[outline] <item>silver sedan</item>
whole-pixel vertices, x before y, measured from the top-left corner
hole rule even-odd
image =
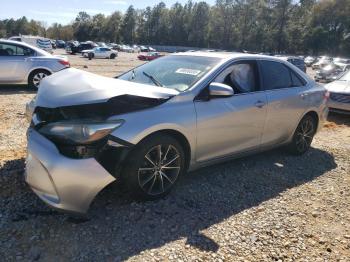
[[[171,190],[182,175],[188,171],[246,155],[285,145],[292,154],[301,155],[309,149],[314,136],[328,114],[326,89],[309,78],[305,73],[286,61],[272,57],[234,53],[192,52],[167,56],[142,65],[114,79],[105,77],[74,69],[67,69],[43,81],[36,98],[28,109],[34,112],[28,134],[28,153],[26,171],[26,181],[37,195],[47,204],[60,209],[84,213],[98,192],[115,180],[120,181],[139,198],[152,199],[164,196]]]
[[[348,71],[344,73],[336,80],[326,85],[325,87],[330,93],[330,97],[328,105],[331,111],[333,111],[339,113],[350,114],[350,70],[348,70]]]
[[[20,43],[16,41],[4,40],[0,40],[0,84],[9,84],[28,83],[29,86],[33,88],[38,88],[41,81],[45,77],[61,70],[69,67],[70,65],[66,57],[54,56],[45,51],[30,45],[24,43]]]

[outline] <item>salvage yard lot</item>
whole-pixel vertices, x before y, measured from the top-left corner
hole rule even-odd
[[[9,261],[17,260],[62,261],[118,261],[122,260],[139,261],[292,261],[349,261],[350,249],[350,117],[332,114],[322,131],[316,136],[311,149],[306,155],[299,157],[290,156],[280,149],[199,170],[189,174],[180,181],[177,188],[165,199],[145,203],[133,202],[125,192],[113,184],[100,194],[91,207],[88,220],[79,220],[49,208],[33,194],[23,181],[24,159],[26,152],[25,132],[28,125],[24,115],[24,105],[36,94],[25,86],[0,86],[0,260]],[[76,56],[68,56],[73,67],[112,77],[144,62],[137,61],[137,54],[120,53],[116,60],[98,59],[89,60]],[[61,49],[56,54],[65,54]]]

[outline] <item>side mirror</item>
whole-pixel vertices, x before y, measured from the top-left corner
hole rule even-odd
[[[234,95],[234,91],[233,91],[232,87],[229,86],[225,84],[214,82],[209,85],[209,93],[210,97],[229,97]]]

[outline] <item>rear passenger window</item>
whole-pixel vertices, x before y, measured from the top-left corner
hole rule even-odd
[[[291,76],[288,68],[284,65],[278,62],[270,61],[262,61],[260,62],[261,66],[261,69],[263,77],[263,89],[266,90],[271,90],[283,88],[287,88],[292,86]]]
[[[306,84],[300,79],[301,78],[297,76],[296,73],[291,70],[290,70],[292,82],[292,86],[295,87],[303,86]]]

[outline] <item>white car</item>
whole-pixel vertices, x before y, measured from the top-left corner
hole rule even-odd
[[[339,78],[332,82],[326,85],[325,86],[325,87],[330,93],[328,104],[329,109],[334,112],[346,114],[350,114],[350,70],[341,75]]]
[[[23,42],[28,44],[39,48],[43,50],[52,54],[53,52],[52,45],[50,39],[45,38],[40,36],[22,35],[20,36],[13,36],[8,39],[10,40],[19,42]]]
[[[333,63],[339,67],[342,71],[346,71],[346,70],[350,69],[350,59],[345,58],[341,58],[337,57],[339,58],[334,58]]]
[[[319,69],[330,64],[332,64],[332,60],[333,60],[332,58],[325,56],[323,56],[319,58],[316,63],[312,64],[312,66],[311,66],[313,70]]]
[[[114,59],[118,56],[118,52],[117,51],[107,47],[95,47],[94,49],[88,50],[84,50],[81,52],[83,57],[89,57],[89,53],[91,57],[92,58],[105,58]]]

